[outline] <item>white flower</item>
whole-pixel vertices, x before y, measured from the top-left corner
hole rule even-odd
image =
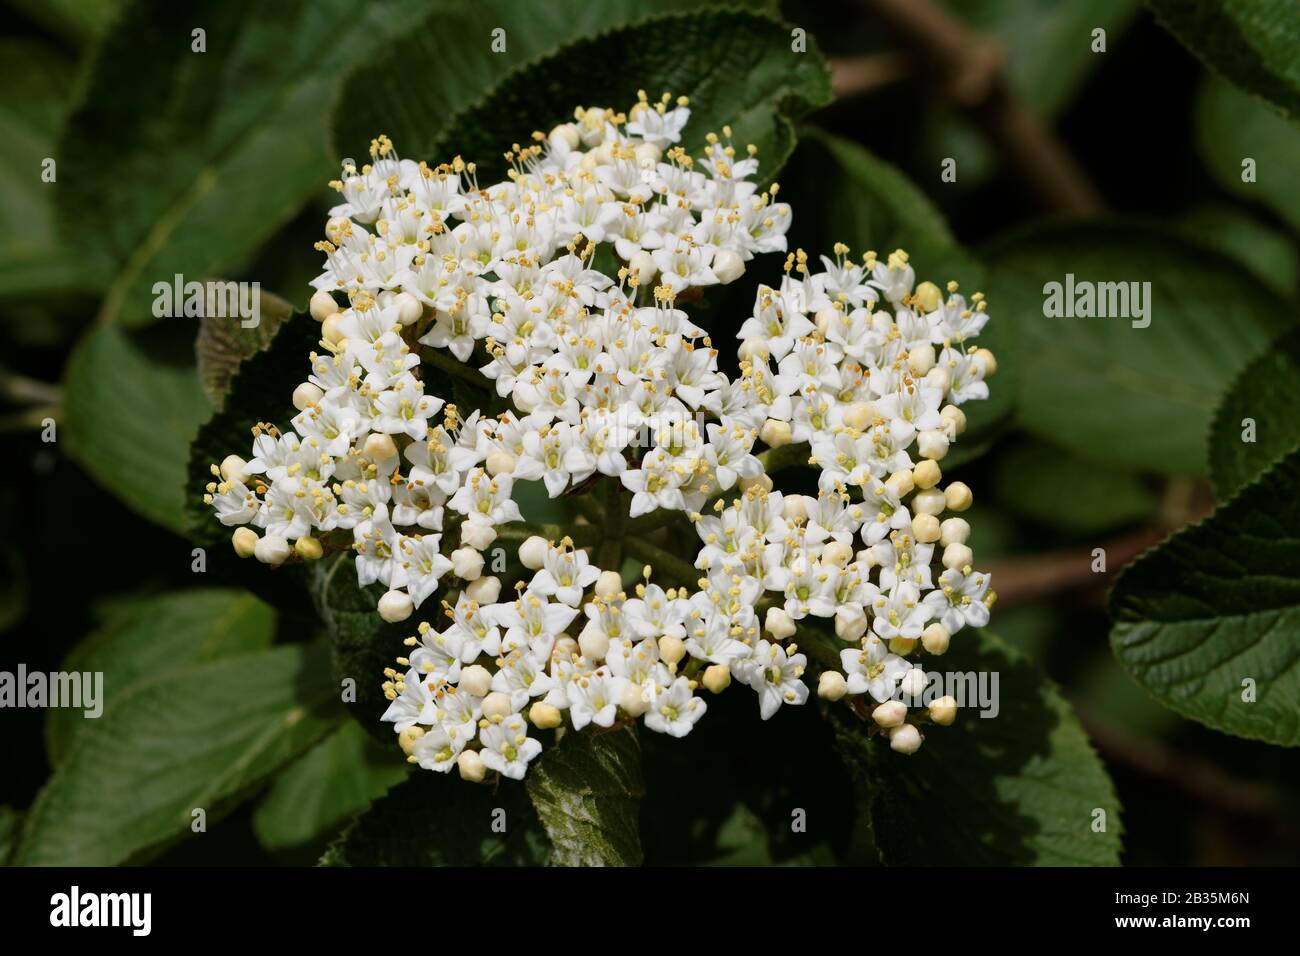
[[[788,655],[781,645],[760,640],[744,670],[747,682],[758,692],[761,718],[766,721],[784,704],[803,705],[809,694],[808,685],[801,679],[806,667],[806,656],[801,654]]]
[[[526,773],[528,763],[539,755],[542,749],[540,742],[527,736],[527,729],[524,719],[517,714],[513,714],[497,723],[492,723],[480,731],[479,737],[484,746],[479,755],[487,767],[511,779],[522,779]]]
[[[678,677],[667,690],[656,695],[644,717],[645,723],[648,729],[675,737],[684,737],[705,713],[707,706],[703,700],[694,696],[685,677]]]
[[[849,694],[867,693],[874,699],[881,702],[891,699],[900,680],[910,667],[906,660],[888,652],[884,642],[873,636],[866,638],[862,649],[845,649],[840,652],[841,660],[847,679]]]

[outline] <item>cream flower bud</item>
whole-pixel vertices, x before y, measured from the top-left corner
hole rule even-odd
[[[842,605],[836,609],[834,624],[836,635],[842,640],[849,642],[856,642],[866,633],[868,621],[863,610],[853,605]]]
[[[911,502],[911,509],[914,514],[922,514],[936,516],[942,513],[946,507],[946,497],[944,493],[933,487],[916,493]]]
[[[814,318],[815,325],[819,333],[824,336],[836,326],[841,320],[843,313],[832,306],[826,306],[819,310],[816,314]]]
[[[838,701],[846,695],[848,689],[845,677],[837,671],[823,671],[819,678],[817,693],[819,698],[830,701]]]
[[[485,575],[477,578],[468,584],[465,589],[465,594],[472,600],[482,606],[496,603],[499,597],[502,585],[500,578],[492,575]]]
[[[907,755],[915,753],[920,747],[922,743],[922,737],[918,728],[910,723],[892,728],[889,733],[891,750]]]
[[[259,537],[256,531],[247,527],[239,527],[232,533],[232,545],[237,555],[241,558],[248,558],[254,556]]]
[[[526,414],[530,413],[540,405],[543,399],[541,391],[534,385],[521,379],[516,381],[511,397],[513,402],[520,411]]]
[[[902,725],[906,717],[908,710],[907,706],[900,701],[890,700],[876,706],[871,715],[876,724],[883,728],[893,728]]]
[[[478,578],[482,573],[484,562],[482,554],[471,547],[462,547],[453,551],[450,556],[453,573],[462,580],[471,581]]]
[[[911,523],[913,534],[918,542],[925,543],[932,543],[938,540],[940,536],[940,521],[932,514],[920,513],[914,517]]]
[[[738,350],[738,357],[742,360],[765,362],[770,356],[770,349],[767,340],[759,337],[755,337],[743,341]]]
[[[760,439],[771,448],[781,447],[789,444],[792,440],[792,430],[789,423],[768,418],[761,427],[759,435]]]
[[[396,445],[391,435],[379,433],[372,433],[365,440],[362,451],[365,456],[376,462],[390,459],[396,456],[398,452]]]
[[[915,667],[905,673],[899,683],[899,689],[905,697],[914,699],[919,698],[924,694],[928,681],[925,671],[921,668]]]
[[[635,147],[634,152],[637,163],[642,169],[653,170],[662,155],[662,150],[654,143],[641,143]]]
[[[888,477],[885,483],[897,494],[901,497],[905,496],[914,490],[915,484],[911,470],[904,469],[896,472]]]
[[[555,126],[548,135],[548,141],[554,148],[567,150],[571,151],[579,147],[580,141],[579,131],[573,123],[566,123]]]
[[[334,345],[338,345],[345,338],[341,329],[342,317],[337,312],[325,318],[322,325],[322,338]]]
[[[480,552],[490,547],[499,534],[493,525],[466,522],[461,525],[461,543]]]
[[[937,365],[925,375],[923,380],[924,384],[930,387],[936,388],[946,393],[950,387],[951,383],[951,377],[948,369],[941,365]]]
[[[767,610],[764,622],[764,629],[778,641],[788,638],[796,633],[796,626],[792,618],[783,608],[772,607]]]
[[[921,638],[922,645],[927,652],[936,656],[944,654],[948,650],[951,634],[941,623],[935,622],[927,626],[923,632]]]
[[[844,425],[857,431],[864,431],[870,427],[876,416],[877,410],[874,402],[859,402],[850,403],[844,410],[842,420]]]
[[[424,728],[418,725],[412,725],[399,733],[398,736],[399,745],[404,753],[408,756],[412,756],[414,744],[423,737],[426,732]]]
[[[754,487],[761,487],[764,491],[771,492],[774,486],[772,478],[765,473],[751,478],[740,478],[738,481],[738,486],[741,492],[745,492]]]
[[[245,471],[247,463],[240,456],[231,454],[225,457],[220,465],[219,470],[222,478],[231,481],[246,482],[248,477]]]
[[[501,450],[497,450],[489,454],[486,459],[485,466],[489,475],[493,477],[505,474],[512,474],[517,464],[517,458],[508,452]]]
[[[966,510],[971,506],[973,499],[971,489],[965,483],[958,481],[948,485],[944,492],[947,509],[958,512]]]
[[[314,293],[311,297],[309,303],[309,312],[316,321],[323,322],[326,318],[339,312],[339,307],[332,295],[322,290]]]
[[[955,542],[946,546],[943,551],[942,560],[944,567],[951,569],[959,569],[973,564],[974,559],[972,549],[964,544]]]
[[[629,278],[636,278],[640,287],[649,287],[657,274],[657,268],[651,255],[643,249],[633,254],[628,264]]]
[[[714,664],[705,669],[702,682],[709,691],[715,694],[720,693],[730,685],[732,676],[729,668],[723,664]]]
[[[729,284],[745,273],[745,263],[737,253],[727,249],[721,249],[714,255],[711,265],[711,269],[721,284]]]
[[[970,527],[966,520],[958,517],[951,517],[944,520],[941,524],[941,543],[945,546],[956,543],[963,544],[969,539]]]
[[[462,669],[457,689],[463,690],[477,697],[485,697],[490,693],[491,673],[481,665],[474,664]]]
[[[959,436],[965,432],[967,425],[967,416],[959,407],[950,404],[943,407],[939,415],[946,425],[946,429],[951,435]]]
[[[528,538],[520,545],[518,553],[519,559],[522,565],[529,570],[540,570],[544,565],[549,548],[549,543],[542,537],[534,535]]]
[[[957,711],[957,701],[949,695],[936,699],[928,705],[928,712],[934,723],[943,726],[951,725],[955,719]]]
[[[940,466],[934,460],[926,460],[917,464],[912,473],[915,487],[923,490],[933,488],[940,480],[942,476]]]
[[[487,769],[477,751],[465,750],[457,757],[457,767],[460,777],[467,782],[475,783],[482,782],[486,775]]]
[[[889,651],[901,657],[905,657],[912,652],[918,642],[917,639],[898,636],[890,639],[888,643]]]
[[[580,653],[578,642],[566,634],[562,634],[555,640],[552,651],[552,656],[563,660],[572,658],[574,654]]]
[[[639,717],[649,709],[650,703],[647,699],[641,686],[629,683],[624,689],[621,695],[619,707],[632,717]]]
[[[281,536],[268,534],[257,541],[255,546],[254,553],[258,561],[274,566],[280,566],[290,555],[291,549],[287,540]]]
[[[621,577],[617,571],[607,570],[601,572],[595,583],[594,590],[597,597],[606,602],[614,601],[623,590]]]
[[[603,662],[609,650],[610,638],[603,631],[585,630],[578,638],[578,646],[582,656],[592,663],[598,663]]]
[[[422,316],[424,307],[420,300],[408,292],[402,292],[395,297],[392,304],[398,308],[398,319],[401,325],[406,326],[414,325]]]
[[[832,539],[823,548],[821,555],[822,564],[828,564],[841,568],[848,564],[853,556],[853,549],[851,544]]]
[[[314,384],[307,381],[297,386],[292,394],[292,404],[300,411],[304,410],[311,406],[319,403],[324,398],[324,391]]]
[[[974,358],[982,363],[984,367],[984,376],[987,378],[995,375],[998,367],[996,359],[993,352],[986,348],[978,348],[974,354]]]
[[[390,624],[402,621],[410,617],[414,608],[413,600],[406,592],[398,590],[389,590],[378,600],[378,611],[382,619]]]
[[[942,295],[940,289],[934,282],[924,281],[917,285],[913,294],[920,309],[926,312],[933,312],[938,308],[942,300]]]
[[[483,716],[489,720],[496,716],[505,717],[512,713],[511,702],[509,695],[499,692],[492,692],[485,697],[481,706]]]
[[[563,717],[560,710],[555,706],[541,702],[536,702],[530,707],[528,716],[532,724],[540,729],[553,729],[560,726],[563,722]]]
[[[294,550],[302,559],[310,561],[319,560],[323,555],[323,547],[319,539],[311,536],[304,536],[297,539],[294,544]]]
[[[782,507],[784,517],[789,521],[801,521],[807,518],[809,500],[808,496],[797,494],[788,494],[783,496]]]
[[[928,344],[910,348],[908,354],[908,365],[913,374],[917,376],[924,376],[934,367],[936,359],[934,347]]]
[[[671,666],[680,662],[685,656],[686,652],[684,642],[680,638],[670,635],[665,635],[659,639],[658,644],[660,658],[667,664]]]
[[[938,429],[928,429],[920,432],[917,437],[917,446],[918,452],[923,459],[940,460],[947,455],[949,445],[949,440],[946,434]]]

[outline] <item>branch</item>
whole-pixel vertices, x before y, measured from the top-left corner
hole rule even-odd
[[[883,53],[866,56],[843,58],[834,58],[830,60],[833,93],[838,100],[866,94],[894,84],[909,75],[911,71],[906,57],[898,53]]]

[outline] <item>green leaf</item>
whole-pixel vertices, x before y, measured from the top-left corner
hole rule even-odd
[[[480,177],[504,172],[503,148],[526,139],[530,132],[570,119],[576,105],[605,105],[625,110],[635,103],[638,89],[657,97],[662,90],[690,97],[692,114],[681,145],[693,154],[703,148],[706,134],[730,124],[737,147],[756,144],[762,177],[771,179],[788,157],[795,140],[792,121],[831,100],[829,72],[814,45],[804,54],[791,54],[789,29],[768,17],[731,10],[660,16],[594,36],[583,37],[503,78],[485,97],[461,110],[442,128],[433,142],[415,141],[416,155],[443,162],[457,153],[480,164]]]
[[[139,684],[116,700],[112,711],[79,736],[60,769],[56,770],[29,813],[15,860],[20,865],[102,866],[123,863],[190,832],[194,809],[205,809],[209,824],[259,783],[338,726],[337,687],[326,672],[324,649],[318,645],[293,645],[204,662]]]
[[[219,0],[163,5],[128,1],[98,47],[88,72],[84,97],[71,114],[60,148],[59,214],[66,236],[95,235],[95,243],[81,244],[85,268],[110,285],[101,315],[134,327],[153,321],[151,284],[181,274],[193,281],[236,271],[325,184],[337,169],[327,145],[327,117],[343,73],[376,52],[425,8],[424,0],[381,0],[360,5],[348,0]],[[194,52],[192,30],[205,29],[206,52]]]
[[[1207,65],[1243,89],[1269,101],[1286,116],[1300,117],[1300,20],[1293,0],[1147,0],[1160,22]]]
[[[1195,109],[1200,152],[1221,187],[1242,199],[1265,206],[1279,215],[1294,229],[1300,231],[1300,192],[1294,188],[1295,157],[1300,151],[1300,128],[1280,116],[1259,101],[1222,80],[1211,78],[1200,90]],[[1243,161],[1253,160],[1254,181],[1243,181]]]
[[[799,144],[783,177],[782,199],[790,202],[794,211],[790,244],[801,246],[812,256],[830,255],[835,242],[843,242],[858,253],[872,248],[883,256],[900,247],[907,250],[919,281],[934,281],[942,290],[950,279],[958,281],[966,295],[985,288],[986,269],[957,244],[944,218],[923,193],[896,168],[849,141],[809,128],[802,129]],[[999,359],[998,377],[990,380],[990,399],[963,405],[969,425],[945,459],[945,468],[976,457],[1012,411],[1017,393],[1017,362],[1014,356],[1015,337],[999,301],[990,301],[991,320],[978,339],[978,345],[990,348]]]
[[[1110,779],[1073,712],[1054,684],[1022,655],[991,634],[966,630],[956,635],[947,654],[929,669],[997,675],[998,715],[981,719],[977,706],[959,709],[955,725],[928,729],[920,752],[907,757],[891,751],[886,740],[867,736],[865,723],[842,706],[830,709],[847,765],[868,793],[872,835],[886,865],[1085,865],[1117,865],[1122,833],[1119,802]],[[1105,831],[1092,830],[1097,809],[1105,811]]]
[[[552,844],[550,863],[565,866],[638,865],[643,861],[638,829],[640,799],[644,794],[640,765],[640,750],[634,727],[626,727],[606,732],[568,732],[535,762],[525,780],[528,792]]]
[[[110,718],[132,689],[168,673],[183,672],[193,665],[268,647],[274,637],[276,616],[272,608],[253,596],[239,591],[210,588],[181,591],[155,597],[123,601],[113,606],[101,626],[72,650],[59,667],[63,672],[102,673],[105,689],[104,714]],[[96,725],[74,709],[50,709],[46,724],[46,741],[51,763],[60,767],[79,736]]]
[[[6,805],[0,805],[0,866],[8,865],[9,858],[15,847],[18,834],[21,828],[22,816],[12,808]]]
[[[199,378],[205,393],[215,409],[221,409],[235,373],[243,360],[251,357],[269,346],[280,326],[290,319],[294,310],[289,303],[270,293],[260,293],[258,323],[247,329],[240,320],[210,318],[206,315],[199,320],[199,332],[195,345]]]
[[[8,0],[8,5],[17,8],[24,15],[60,36],[76,43],[86,43],[100,35],[111,21],[119,5],[119,0]]]
[[[1225,501],[1260,474],[1263,470],[1300,445],[1300,431],[1290,410],[1296,381],[1300,381],[1300,338],[1289,332],[1273,343],[1240,373],[1225,394],[1216,412],[1210,434],[1210,465],[1212,478],[1218,498]],[[1248,426],[1251,440],[1245,440]]]
[[[452,158],[434,155],[434,150],[459,109],[477,101],[513,71],[577,39],[676,10],[691,10],[710,5],[730,5],[730,0],[576,0],[549,0],[545,3],[520,3],[515,0],[481,0],[472,4],[436,3],[423,21],[394,41],[385,57],[355,70],[345,83],[333,121],[332,140],[339,156],[359,156],[371,139],[381,132],[392,138],[401,155],[436,163]],[[421,95],[413,98],[401,71],[391,69],[393,63],[421,63]],[[522,127],[509,131],[481,160],[492,158],[533,129],[526,118]],[[497,29],[504,31],[505,53],[489,53]],[[558,103],[559,110],[567,113],[580,103]],[[447,43],[448,36],[466,38],[464,43]],[[753,3],[755,7],[772,7],[773,3]]]
[[[407,781],[394,788],[355,821],[321,858],[321,866],[543,866],[549,854],[548,842],[522,784],[504,780],[496,787],[474,785],[457,777],[417,769]]]
[[[1224,203],[1197,206],[1175,224],[1180,233],[1201,244],[1234,258],[1258,279],[1281,297],[1293,298],[1300,284],[1300,252],[1294,240],[1280,230],[1268,227],[1240,207]],[[1300,150],[1300,134],[1295,145]]]
[[[993,272],[989,285],[990,311],[1021,344],[1019,420],[1029,431],[1097,461],[1131,469],[1197,475],[1205,473],[1204,436],[1219,396],[1233,377],[1288,321],[1274,295],[1235,263],[1157,228],[1112,222],[1046,224],[1023,230],[995,244],[987,255]],[[1080,283],[1150,283],[1150,296],[1141,293],[1150,325],[1134,328],[1137,318],[1047,316],[1051,282],[1063,288],[1072,274],[1077,296]],[[1224,321],[1225,303],[1231,303],[1232,322]],[[1137,313],[1130,301],[1127,314]]]
[[[994,486],[999,505],[1013,514],[1077,535],[1096,534],[1139,521],[1151,515],[1158,505],[1158,498],[1137,475],[1082,459],[1049,443],[1031,440],[999,454]]]
[[[253,824],[260,842],[270,851],[303,846],[365,810],[370,804],[406,778],[409,769],[394,741],[389,739],[389,750],[382,750],[354,723],[348,721],[276,776],[268,793],[255,810]]]
[[[1300,745],[1300,671],[1295,667],[1300,640],[1300,497],[1300,449],[1290,453],[1202,522],[1180,531],[1123,571],[1110,597],[1111,644],[1121,663],[1144,688],[1180,714],[1227,733],[1288,746]]]
[[[95,324],[74,351],[65,373],[63,418],[69,451],[94,477],[140,515],[176,531],[181,531],[187,450],[196,430],[211,409],[197,379],[192,359],[181,352],[178,326],[146,337],[132,336],[118,326]]]

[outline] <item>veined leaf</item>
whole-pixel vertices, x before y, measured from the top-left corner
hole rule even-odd
[[[1216,412],[1210,434],[1210,470],[1219,500],[1226,500],[1284,455],[1300,446],[1300,429],[1290,411],[1296,382],[1300,380],[1300,339],[1293,333],[1288,333],[1267,347],[1264,352],[1242,370],[1225,394]]]

